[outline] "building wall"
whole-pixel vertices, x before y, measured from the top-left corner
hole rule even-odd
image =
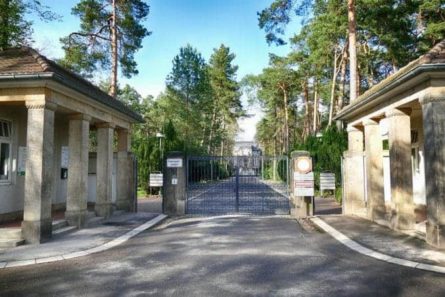
[[[23,210],[24,200],[24,184],[25,176],[17,176],[18,148],[20,146],[26,146],[26,125],[27,113],[25,108],[14,106],[3,106],[0,110],[0,119],[8,121],[12,123],[11,152],[11,180],[7,183],[0,183],[0,214],[7,213],[12,213]]]
[[[27,109],[22,106],[3,106],[0,110],[0,119],[10,121],[12,125],[11,162],[11,181],[8,183],[0,183],[0,221],[4,221],[21,217],[24,205],[24,185],[25,177],[18,175],[17,169],[18,163],[18,152],[20,146],[26,147],[27,115]],[[62,147],[68,145],[68,122],[65,116],[56,113],[54,131],[54,184],[52,196],[52,200],[53,208],[64,209],[65,207],[67,192],[67,179],[61,179]],[[96,202],[96,154],[90,152],[88,184],[89,182],[88,195],[88,202]],[[114,154],[113,167],[112,202],[115,203],[116,199],[116,180],[117,154]],[[68,169],[68,175],[70,174]]]

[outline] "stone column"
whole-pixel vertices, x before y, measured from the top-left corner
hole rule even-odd
[[[109,217],[112,212],[112,181],[113,159],[113,145],[114,127],[109,123],[96,124],[97,130],[97,160],[96,183],[96,202],[95,209],[96,215],[103,217]]]
[[[184,215],[186,211],[186,193],[187,180],[186,182],[187,174],[186,172],[187,168],[186,159],[182,152],[169,152],[165,161],[164,167],[163,186],[163,213],[170,215]],[[168,166],[168,159],[178,159],[182,160],[182,164],[174,167]]]
[[[87,211],[88,185],[88,172],[89,150],[89,127],[91,118],[88,115],[78,114],[69,117],[69,162],[67,188],[67,196],[65,217],[69,224],[79,228],[84,226],[86,221]]]
[[[365,187],[363,147],[363,132],[357,128],[353,127],[348,127],[347,131],[348,133],[348,150],[344,154],[344,195],[345,201],[343,201],[344,211],[345,214],[360,214],[361,211],[365,210]]]
[[[386,117],[388,121],[389,134],[390,164],[391,196],[394,207],[391,214],[391,225],[394,229],[403,230],[409,230],[414,228],[415,218],[413,196],[411,149],[411,123],[410,116],[411,110],[407,109],[402,110],[396,109],[386,112]]]
[[[117,164],[116,179],[117,183],[116,188],[117,192],[116,199],[116,205],[117,209],[126,211],[130,211],[132,209],[130,193],[129,189],[131,180],[131,176],[133,173],[130,169],[130,157],[129,159],[130,143],[131,143],[129,130],[125,129],[118,129],[117,132],[118,147],[117,160]]]
[[[373,219],[371,220],[385,219],[386,210],[385,206],[384,195],[383,159],[383,148],[380,128],[378,121],[368,119],[363,122],[365,133],[365,145],[366,167],[367,193],[367,198],[368,218]]]
[[[445,119],[445,95],[435,94],[430,93],[421,99],[423,117],[424,137],[424,153],[426,192],[427,212],[426,237],[428,243],[440,248],[445,248]]]
[[[52,233],[51,200],[51,195],[54,185],[54,112],[57,105],[50,103],[39,103],[25,102],[28,109],[27,136],[27,156],[25,182],[24,205],[24,219],[22,223],[22,234],[25,240],[29,243],[40,243],[51,237]]]

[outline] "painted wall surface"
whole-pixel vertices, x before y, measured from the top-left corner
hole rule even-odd
[[[90,153],[89,161],[88,180],[88,202],[95,202],[96,200],[96,161],[97,163],[96,153]],[[112,184],[112,203],[116,203],[116,177],[117,159],[117,155],[115,152],[113,155],[113,161]]]
[[[23,106],[3,106],[0,110],[0,119],[8,121],[12,123],[11,152],[11,180],[8,182],[0,182],[0,214],[19,211],[23,209],[24,201],[24,176],[18,176],[17,173],[18,149],[19,146],[26,146],[26,134],[27,112],[26,108]]]
[[[4,214],[22,211],[24,204],[24,176],[19,176],[17,172],[18,154],[18,150],[20,146],[26,147],[26,143],[27,109],[23,106],[16,106],[6,107],[2,106],[0,113],[0,119],[8,121],[12,123],[11,152],[11,181],[6,183],[0,183],[0,214]],[[54,180],[55,182],[52,195],[52,204],[63,204],[66,202],[67,190],[67,179],[61,179],[62,147],[68,145],[68,122],[64,116],[56,114],[54,132],[54,162],[55,166],[54,171]],[[88,189],[88,202],[95,202],[96,198],[96,153],[90,153],[89,166]],[[115,153],[113,157],[112,196],[112,202],[116,202],[116,180],[117,154]],[[68,168],[68,175],[70,174]]]

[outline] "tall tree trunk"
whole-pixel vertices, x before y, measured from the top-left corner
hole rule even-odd
[[[339,72],[344,72],[343,76],[346,71],[346,65],[347,53],[345,56],[347,45],[345,45],[341,52],[339,56],[335,50],[334,59],[333,75],[332,79],[331,92],[330,103],[329,114],[328,127],[332,125],[334,115],[339,109],[336,108],[336,100],[335,91],[337,83],[337,80]],[[337,108],[338,106],[338,102],[343,94],[340,94],[337,100]],[[341,90],[343,93],[342,81],[340,81]],[[340,105],[340,110],[342,107]],[[338,62],[339,57],[340,61]]]
[[[288,100],[288,93],[285,85],[281,84],[280,87],[283,93],[283,100],[285,117],[284,130],[284,142],[285,152],[287,153],[289,149],[289,119]]]
[[[346,50],[347,46],[346,44],[343,52],[342,63],[341,62],[340,72],[339,93],[337,101],[336,109],[336,113],[342,109],[344,104],[345,93],[346,75],[346,71],[348,59],[348,51]]]
[[[111,75],[110,90],[109,95],[116,99],[117,91],[117,87],[118,65],[118,43],[117,20],[117,5],[116,0],[112,0],[112,5],[111,28],[111,44],[112,56]]]
[[[337,59],[337,52],[335,49],[334,60],[333,73],[331,85],[329,112],[328,127],[330,127],[332,123],[334,111],[335,98],[335,94],[336,82],[338,73],[337,68],[338,70]]]
[[[303,141],[306,140],[307,136],[311,133],[309,133],[310,127],[310,112],[309,99],[309,95],[308,84],[307,79],[305,79],[303,85],[303,98],[305,106],[304,122],[303,126],[303,131],[302,135]]]
[[[313,112],[313,122],[312,131],[314,135],[317,133],[318,127],[318,113],[319,101],[318,84],[318,80],[316,79],[314,83],[314,93]]]
[[[348,13],[349,45],[350,83],[350,104],[357,98],[358,91],[357,86],[357,75],[358,77],[357,68],[357,60],[356,37],[356,21],[355,4],[355,0],[348,0]]]
[[[215,124],[216,118],[216,105],[215,103],[212,113],[212,117],[210,129],[209,135],[208,150],[207,148],[208,154],[210,154],[211,150],[212,143],[213,137],[213,132]]]

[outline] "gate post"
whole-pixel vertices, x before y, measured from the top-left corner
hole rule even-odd
[[[169,152],[165,161],[164,167],[163,182],[164,191],[163,196],[163,213],[170,215],[184,215],[185,213],[186,196],[187,176],[186,172],[187,168],[186,159],[182,152]]]
[[[314,205],[313,194],[310,196],[296,196],[295,185],[295,173],[298,173],[299,171],[297,167],[297,159],[301,157],[306,157],[310,158],[309,152],[305,151],[295,151],[291,153],[291,167],[290,182],[290,201],[291,209],[290,211],[292,216],[296,218],[302,218],[314,215]],[[312,167],[311,169],[308,171],[312,171]]]

